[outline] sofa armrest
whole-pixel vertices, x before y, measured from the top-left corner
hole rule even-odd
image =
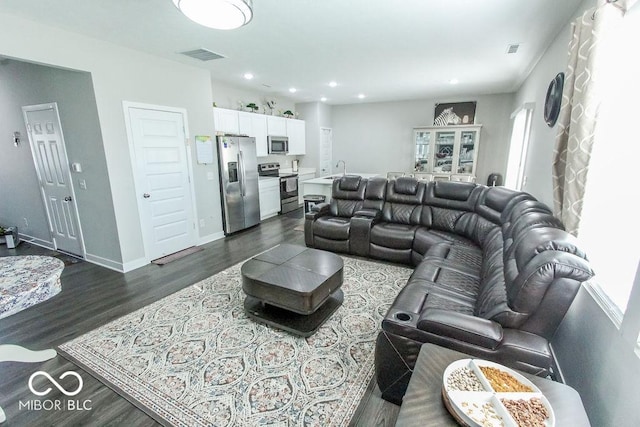
[[[349,241],[350,239],[350,251],[355,255],[365,257],[369,257],[370,239],[371,228],[381,217],[381,210],[366,208],[356,211],[350,221],[351,227]]]
[[[364,208],[366,209],[362,209],[355,212],[354,216],[359,217],[372,218],[370,219],[376,220],[380,218],[382,214],[380,210],[376,209],[368,208]]]
[[[465,314],[442,309],[429,308],[424,310],[421,314],[417,324],[418,329],[437,335],[454,339],[487,348],[494,349],[502,342],[503,336],[503,330],[500,324],[486,319]]]
[[[318,204],[311,207],[311,210],[305,214],[305,219],[311,220],[315,220],[319,217],[328,215],[330,212],[330,203],[326,202]]]

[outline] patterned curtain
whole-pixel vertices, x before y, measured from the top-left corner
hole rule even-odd
[[[605,0],[599,0],[596,8],[588,10],[572,24],[572,38],[569,45],[569,61],[565,76],[562,104],[557,123],[558,129],[553,157],[554,214],[565,223],[567,231],[577,236],[581,219],[588,169],[592,151],[602,92],[602,83],[599,79],[602,62],[600,61],[602,54],[598,49],[600,40],[607,30],[620,23],[623,16],[622,8],[626,6],[624,1],[617,1],[615,5]]]

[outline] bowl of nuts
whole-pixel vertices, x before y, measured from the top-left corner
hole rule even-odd
[[[462,425],[486,427],[484,426],[528,427],[532,426],[551,427],[555,426],[555,418],[549,402],[539,389],[525,377],[511,369],[499,364],[479,359],[462,359],[450,364],[444,372],[442,394],[445,405],[454,418]]]

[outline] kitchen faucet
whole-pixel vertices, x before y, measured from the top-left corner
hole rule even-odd
[[[346,175],[346,164],[344,160],[339,160],[336,165],[336,169],[340,164],[341,162],[343,165],[343,176]]]

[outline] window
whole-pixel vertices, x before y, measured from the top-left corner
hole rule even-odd
[[[513,120],[513,127],[510,145],[505,182],[505,186],[512,189],[521,190],[524,185],[524,175],[530,132],[533,108],[533,104],[527,103],[521,108],[513,113],[511,117]]]
[[[640,205],[638,186],[640,182],[640,128],[637,124],[640,117],[638,102],[640,98],[640,86],[635,83],[640,72],[640,64],[635,56],[629,54],[640,36],[640,8],[636,7],[626,13],[622,26],[611,33],[606,34],[607,46],[600,46],[602,54],[600,58],[601,69],[599,77],[603,83],[594,147],[591,156],[579,235],[596,273],[592,286],[605,310],[619,325],[632,324],[625,334],[637,341],[640,328],[640,321],[634,320],[640,316],[640,297],[632,297],[640,292],[640,280],[636,275],[639,267],[640,253],[640,227],[637,222]]]

